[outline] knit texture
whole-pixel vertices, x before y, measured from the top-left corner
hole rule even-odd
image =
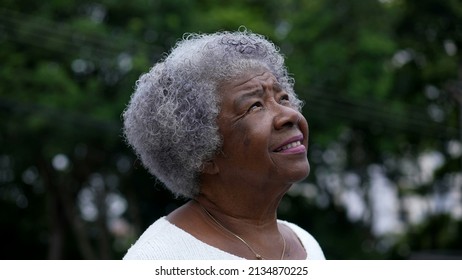
[[[176,226],[171,224],[164,216],[155,222],[145,231],[131,248],[127,252],[123,259],[126,260],[242,260],[244,259],[209,245],[203,242]],[[288,226],[298,237],[307,252],[307,259],[314,260],[312,259],[325,260],[323,252],[318,243],[311,234],[294,224],[286,221],[278,220],[278,223]]]

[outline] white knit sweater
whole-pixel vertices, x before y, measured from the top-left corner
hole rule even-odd
[[[123,259],[128,260],[199,260],[244,260],[242,258],[206,244],[180,228],[172,224],[164,217],[162,217],[152,224],[140,237],[136,242],[128,251]],[[323,252],[318,243],[309,233],[296,225],[285,221],[278,220],[278,222],[287,226],[296,234],[307,252],[307,259],[325,259]]]

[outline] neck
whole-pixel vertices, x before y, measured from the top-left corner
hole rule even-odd
[[[226,228],[236,234],[244,236],[248,236],[261,237],[262,234],[278,236],[280,235],[277,223],[277,209],[284,193],[271,197],[256,194],[250,195],[234,195],[230,194],[222,195],[218,195],[215,193],[203,192],[196,197],[195,201],[216,219]]]
[[[226,236],[228,240],[234,241],[233,245],[240,249],[246,258],[267,259],[283,259],[286,251],[286,241],[277,222],[275,211],[267,218],[263,219],[254,215],[239,216],[222,210],[223,207],[218,208],[215,204],[210,204],[209,201],[202,196],[193,202],[202,213],[203,219],[221,235]],[[278,246],[282,241],[282,251]],[[243,245],[248,248],[243,250]],[[242,213],[245,211],[239,211]]]
[[[277,218],[277,211],[280,201],[292,184],[286,183],[277,183],[269,181],[255,182],[244,182],[237,177],[235,182],[225,184],[223,180],[220,180],[215,177],[206,177],[201,179],[201,192],[195,199],[203,206],[218,218],[242,221],[251,224],[258,225],[271,224],[275,225]]]
[[[261,260],[266,259],[259,252],[255,251],[255,249],[243,238],[227,228],[219,221],[205,208],[198,202],[196,201],[197,203],[203,211],[214,223],[217,226],[224,231],[224,232],[229,234],[236,238],[244,244],[245,244],[248,249],[254,254],[257,260]],[[280,234],[281,238],[283,242],[283,249],[281,253],[280,259],[282,260],[284,258],[286,250],[286,241],[283,234],[281,232]]]
[[[201,181],[201,192],[190,205],[201,215],[201,219],[220,236],[228,238],[230,252],[236,248],[242,249],[235,253],[250,259],[256,257],[243,244],[249,244],[252,249],[264,258],[279,259],[281,254],[285,252],[285,241],[281,227],[277,222],[277,209],[282,198],[291,185],[290,183],[276,182],[260,178],[253,181],[249,178],[245,181],[237,177],[226,180],[221,180],[216,176],[204,176]]]

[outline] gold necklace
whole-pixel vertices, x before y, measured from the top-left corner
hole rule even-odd
[[[244,239],[227,228],[221,224],[218,220],[213,217],[213,215],[198,202],[197,203],[201,208],[214,223],[227,232],[232,235],[246,245],[255,255],[256,259],[261,260],[265,260],[265,258],[263,258],[261,254],[257,253]],[[286,246],[286,241],[282,233],[281,235],[283,242],[283,248],[282,253],[280,259],[283,260],[285,254]]]

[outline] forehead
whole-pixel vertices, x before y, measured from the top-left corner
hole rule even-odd
[[[231,97],[235,94],[232,93],[244,92],[258,89],[263,87],[272,86],[279,83],[276,78],[269,70],[263,69],[265,70],[259,70],[249,71],[240,75],[234,77],[222,83],[222,84],[219,88],[219,93],[222,99]]]

